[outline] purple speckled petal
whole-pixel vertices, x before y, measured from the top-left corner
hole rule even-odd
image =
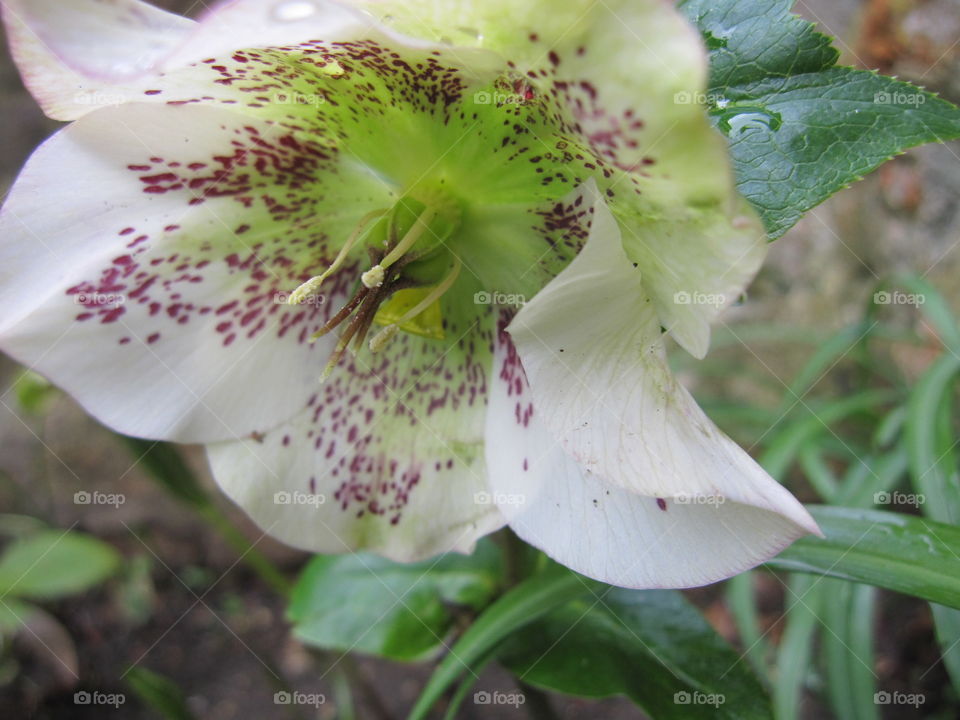
[[[308,336],[330,316],[355,283],[356,263],[331,279],[313,305],[291,307],[282,303],[287,292],[331,260],[341,242],[368,208],[390,204],[389,192],[360,168],[341,166],[308,136],[216,108],[178,108],[129,105],[92,114],[66,128],[37,151],[22,173],[0,215],[0,347],[69,391],[94,415],[113,428],[132,435],[197,442],[236,438],[267,429],[292,416],[313,391],[329,350],[328,343],[308,344]]]
[[[448,341],[430,341],[402,333],[376,357],[362,354],[340,366],[309,400],[306,409],[291,421],[258,439],[208,446],[208,455],[218,484],[267,532],[296,547],[329,554],[365,548],[397,560],[409,561],[448,551],[469,552],[477,539],[504,524],[488,492],[483,443],[494,314],[489,313],[466,325],[448,324]]]

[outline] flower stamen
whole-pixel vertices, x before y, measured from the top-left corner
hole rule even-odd
[[[287,301],[291,305],[297,305],[302,303],[317,292],[324,281],[341,267],[370,222],[388,213],[389,209],[373,211],[364,216],[343,246],[331,265],[321,274],[314,277],[302,284],[291,293]]]
[[[429,224],[438,216],[435,208],[427,207],[424,211],[416,220],[408,232],[389,252],[381,261],[361,276],[362,283],[369,288],[380,287],[383,283],[386,270],[404,256],[410,250],[429,228]]]

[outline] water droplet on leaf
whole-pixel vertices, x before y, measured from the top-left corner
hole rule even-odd
[[[748,105],[728,104],[711,110],[710,115],[719,118],[718,125],[721,130],[728,135],[735,136],[751,130],[766,130],[777,131],[782,125],[782,118],[780,114],[757,105]]]

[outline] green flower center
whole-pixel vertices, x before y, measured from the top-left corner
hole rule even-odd
[[[342,325],[346,326],[322,376],[325,380],[348,348],[358,351],[363,347],[374,323],[383,326],[368,342],[370,350],[378,353],[400,330],[439,340],[444,337],[441,298],[452,288],[460,274],[462,263],[446,244],[460,226],[462,212],[459,202],[442,189],[423,187],[404,195],[392,208],[373,211],[362,219],[333,262],[323,273],[312,278],[291,293],[289,304],[301,304],[318,291],[325,280],[339,269],[357,245],[366,245],[371,267],[360,275],[355,295],[311,338],[316,340]]]

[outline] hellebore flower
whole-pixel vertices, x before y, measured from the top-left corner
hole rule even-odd
[[[716,581],[760,563],[817,526],[799,503],[710,422],[666,367],[663,330],[696,357],[706,353],[712,319],[753,277],[765,254],[765,236],[755,216],[733,190],[725,146],[691,98],[705,85],[706,59],[697,35],[661,0],[388,1],[240,0],[218,6],[197,24],[133,0],[5,0],[3,18],[26,84],[51,118],[74,121],[37,150],[14,185],[0,219],[0,348],[69,391],[94,416],[120,433],[206,445],[215,479],[266,531],[290,544],[326,554],[365,548],[402,561],[472,547],[477,539],[508,522],[522,538],[585,575],[629,587],[689,586]]]

